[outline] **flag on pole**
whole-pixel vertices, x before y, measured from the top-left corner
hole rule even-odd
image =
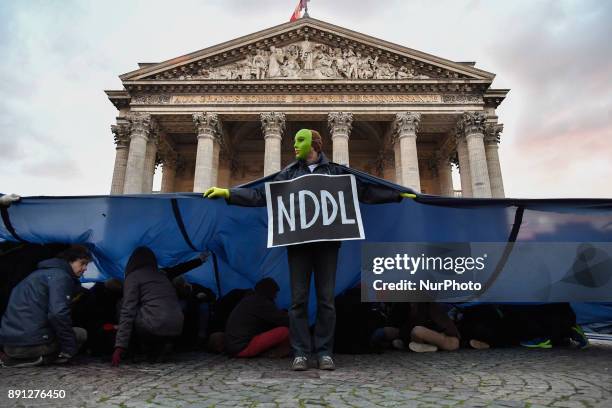
[[[297,4],[293,13],[290,19],[290,23],[300,18],[300,14],[303,9],[307,9],[307,2],[310,0],[298,0],[298,4]]]

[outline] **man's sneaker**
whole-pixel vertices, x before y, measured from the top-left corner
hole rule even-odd
[[[585,348],[589,345],[589,341],[583,330],[580,325],[576,324],[571,328],[570,337],[577,345],[579,349]]]
[[[520,342],[520,345],[524,347],[531,348],[537,348],[548,349],[552,348],[552,344],[550,339],[542,338],[536,338],[536,339],[525,341]]]
[[[318,368],[321,370],[335,370],[335,364],[331,356],[325,355],[320,357],[319,356],[318,364]]]
[[[429,344],[416,342],[413,341],[409,343],[409,349],[414,352],[420,353],[427,352],[435,352],[438,350],[437,346]]]
[[[39,366],[43,364],[43,357],[41,356],[35,358],[27,359],[18,359],[12,358],[7,356],[2,358],[1,362],[3,367],[19,368]]]
[[[308,359],[302,356],[298,356],[293,359],[292,366],[291,365],[292,370],[297,371],[304,371],[308,369]]]

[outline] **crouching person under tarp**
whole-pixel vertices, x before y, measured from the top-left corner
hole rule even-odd
[[[21,367],[34,366],[52,362],[64,363],[76,355],[79,348],[86,340],[88,334],[83,328],[72,327],[71,312],[71,301],[80,288],[79,278],[83,275],[93,257],[85,246],[73,245],[53,258],[40,262],[37,269],[23,280],[13,289],[0,326],[0,342],[4,347],[3,366]]]
[[[456,317],[458,327],[462,334],[462,337],[469,341],[469,345],[474,348],[485,348],[474,346],[474,340],[478,340],[479,344],[494,347],[522,346],[529,348],[551,348],[555,346],[567,346],[571,345],[581,348],[587,347],[589,342],[581,327],[576,322],[576,316],[569,303],[551,303],[549,304],[503,304],[499,305],[489,304],[484,304],[467,307],[460,310]]]
[[[204,257],[197,258],[169,269],[158,269],[156,255],[148,247],[137,247],[128,261],[125,271],[125,277],[122,302],[112,361],[112,366],[118,366],[128,348],[134,356],[140,350],[152,361],[164,361],[172,350],[174,341],[181,333],[183,329],[184,317],[176,291],[171,281],[179,275],[203,264]]]
[[[265,278],[256,283],[254,294],[244,297],[231,313],[227,322],[225,336],[225,348],[229,355],[240,357],[254,357],[260,355],[264,355],[268,357],[286,357],[290,354],[289,331],[289,319],[287,311],[278,309],[275,303],[275,299],[280,288],[275,280],[271,278]]]

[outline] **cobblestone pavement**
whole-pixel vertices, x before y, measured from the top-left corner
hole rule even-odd
[[[172,364],[127,364],[113,370],[108,363],[90,359],[82,359],[69,366],[59,366],[16,369],[0,368],[0,406],[36,407],[47,406],[88,407],[207,407],[310,407],[331,406],[387,407],[486,406],[521,407],[551,406],[558,407],[612,407],[612,347],[611,343],[596,342],[587,350],[555,349],[548,350],[502,349],[483,351],[468,350],[422,354],[403,352],[390,352],[380,355],[337,355],[338,369],[332,373],[313,369],[302,373],[288,370],[289,360],[254,359],[248,360],[231,360],[225,357],[200,353],[179,354]],[[67,394],[65,400],[35,399],[8,399],[8,389],[63,389]]]

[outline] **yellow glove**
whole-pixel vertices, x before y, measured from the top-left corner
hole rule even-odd
[[[412,199],[416,198],[416,195],[415,194],[407,193],[400,193],[400,196],[403,198],[414,198]]]
[[[214,199],[222,197],[226,199],[226,200],[230,198],[230,193],[229,189],[220,188],[216,187],[210,187],[203,195],[203,197],[207,198]]]

